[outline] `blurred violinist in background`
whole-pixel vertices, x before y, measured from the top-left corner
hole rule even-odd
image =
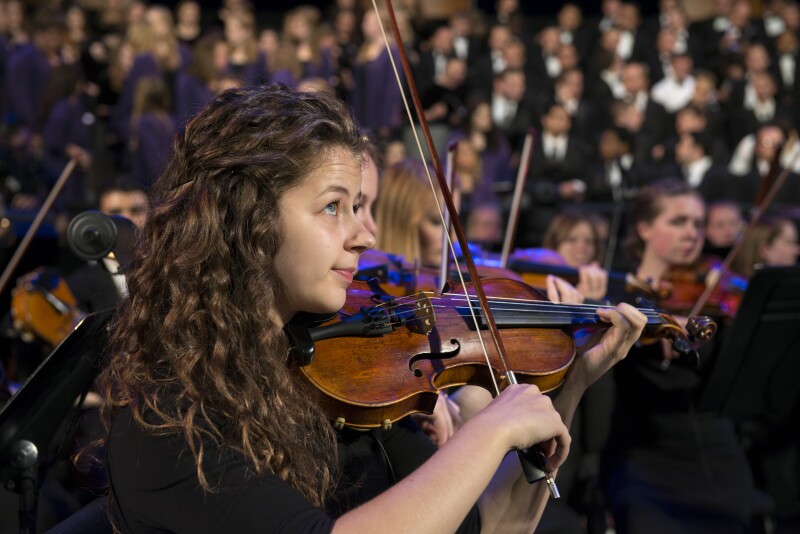
[[[797,263],[800,252],[800,245],[798,245],[798,232],[796,224],[788,218],[774,216],[762,218],[750,234],[732,265],[734,271],[748,278],[753,275],[757,268],[769,266],[791,266]]]
[[[598,260],[602,255],[603,244],[598,233],[594,218],[591,214],[571,210],[560,213],[553,218],[544,235],[543,248],[554,250],[562,257],[567,266],[577,268],[579,273],[579,280],[576,287],[587,299],[602,300],[606,295],[608,280],[608,273],[598,265]]]
[[[696,401],[703,384],[704,372],[717,356],[718,344],[703,346],[699,367],[679,359],[666,367],[663,361],[672,359],[672,350],[659,344],[633,348],[630,356],[615,369],[616,397],[607,446],[604,455],[604,486],[618,534],[646,532],[674,532],[695,533],[748,531],[752,507],[752,477],[731,420],[714,413],[697,412]],[[698,260],[703,244],[705,205],[699,194],[684,182],[669,180],[655,183],[639,190],[631,210],[627,249],[639,263],[635,275],[657,288],[673,268],[692,266]]]

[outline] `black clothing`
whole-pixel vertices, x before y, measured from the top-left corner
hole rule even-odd
[[[696,412],[695,398],[702,386],[704,372],[709,368],[711,347],[704,346],[701,370],[674,362],[667,370],[661,368],[663,355],[660,343],[649,347],[632,349],[627,358],[615,366],[616,399],[610,434],[611,438],[604,457],[605,489],[618,533],[655,532],[724,532],[747,532],[751,515],[752,477],[731,420],[712,413]]]
[[[414,470],[434,453],[435,447],[416,427],[401,422],[388,431],[361,432],[347,429],[339,433],[339,453],[343,476],[337,501],[329,505],[330,515],[312,505],[296,490],[272,474],[257,477],[241,454],[207,442],[204,463],[205,473],[215,492],[207,493],[198,484],[194,459],[182,435],[154,435],[140,428],[133,419],[130,409],[122,408],[114,418],[107,442],[107,466],[110,483],[109,507],[121,532],[240,532],[330,532],[336,516],[375,496]],[[480,523],[477,506],[474,506],[458,532],[480,532]]]
[[[66,277],[66,282],[76,299],[78,307],[83,312],[90,313],[116,307],[120,299],[119,291],[113,281],[112,274],[105,269],[103,265],[97,262],[85,264]]]

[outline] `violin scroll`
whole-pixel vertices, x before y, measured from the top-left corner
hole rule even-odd
[[[697,316],[693,317],[690,317],[687,323],[686,329],[691,339],[695,339],[704,342],[710,341],[716,333],[717,329],[716,323],[709,316]]]

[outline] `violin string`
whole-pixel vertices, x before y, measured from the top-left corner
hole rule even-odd
[[[399,73],[390,46],[376,0],[372,0],[373,6],[386,49],[400,92],[406,111],[411,129],[422,161],[426,160],[422,147]],[[493,368],[485,342],[481,333],[478,319],[471,301],[469,303],[470,315],[475,326],[479,342],[489,369]],[[453,243],[449,234],[446,230],[444,234],[456,266],[461,285],[464,289],[464,294],[467,295],[466,283],[456,255]],[[435,200],[441,223],[446,228],[444,213],[437,194],[428,166],[424,165],[433,196]],[[500,362],[506,373],[512,373],[499,346],[497,346]],[[489,372],[496,395],[500,395],[500,389],[494,373]],[[458,213],[451,213],[451,217],[458,218]],[[402,41],[398,34],[398,46]]]
[[[568,307],[580,308],[584,308],[588,310],[607,309],[614,309],[614,306],[606,305],[582,304],[569,304],[555,303],[550,301],[544,300],[526,299],[510,297],[502,297],[490,296],[486,298],[496,302],[529,303],[533,303],[562,308]],[[429,299],[434,300],[446,298],[465,298],[461,293],[446,293],[439,295],[432,292],[418,292],[418,293],[402,297],[395,297],[394,301],[419,298],[419,295],[423,295]],[[658,314],[657,310],[650,308],[636,308],[643,313],[653,313]]]
[[[490,301],[489,302],[493,312],[498,311],[529,312],[537,312],[544,315],[563,315],[568,314],[574,317],[596,317],[596,310],[601,308],[606,309],[611,309],[612,307],[600,306],[602,307],[589,307],[583,308],[575,306],[563,305],[541,301],[522,302],[511,308],[503,307],[504,301]],[[438,297],[426,297],[386,307],[385,303],[377,306],[389,311],[391,311],[406,305],[413,304],[427,300],[443,300]],[[655,319],[660,321],[661,315],[656,311],[652,309],[639,309],[649,319]],[[435,308],[446,309],[459,306],[448,306],[437,304],[431,304]],[[463,302],[466,308],[466,299],[460,298],[448,299],[458,302]],[[409,298],[415,297],[412,294]]]
[[[516,299],[506,299],[494,297],[490,297],[489,303],[493,311],[536,312],[546,315],[563,315],[568,314],[575,317],[595,317],[597,309],[615,309],[611,306],[573,305],[567,305],[543,301]],[[376,306],[389,311],[405,306],[413,305],[426,300],[432,301],[445,300],[443,297],[434,296],[430,297],[423,293],[393,299],[395,304],[383,303]],[[640,312],[650,319],[660,319],[661,315],[656,310],[649,308],[640,308]],[[465,303],[463,307],[467,306],[465,298],[458,295],[446,300]],[[432,304],[433,308],[445,309],[456,307],[437,304]],[[512,308],[503,307],[504,304],[511,304],[516,306]]]

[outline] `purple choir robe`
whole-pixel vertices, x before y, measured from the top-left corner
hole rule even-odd
[[[132,67],[125,78],[121,93],[110,118],[110,125],[121,141],[127,143],[129,138],[131,114],[133,110],[136,88],[139,80],[145,77],[161,77],[162,73],[155,57],[149,53],[143,53],[136,56]]]
[[[387,51],[383,50],[377,58],[367,63],[357,63],[353,65],[353,73],[355,85],[348,99],[356,117],[362,126],[374,132],[384,128],[395,129],[400,127],[403,123],[401,94],[392,67],[390,57]],[[392,55],[399,69],[400,61],[399,52],[392,46]]]
[[[179,130],[183,130],[188,120],[214,99],[215,94],[211,89],[195,77],[185,72],[182,72],[177,74],[174,99],[175,103],[176,125]]]
[[[239,66],[228,65],[229,75],[237,77],[241,80],[243,84],[247,86],[265,84],[270,83],[270,77],[266,66],[267,62],[265,53],[259,53],[255,62]]]
[[[138,142],[135,148],[130,152],[131,164],[131,180],[148,190],[163,171],[172,153],[173,138],[176,132],[174,121],[167,114],[145,113],[140,118],[135,126]]]
[[[39,116],[40,108],[43,95],[51,74],[52,68],[45,54],[32,44],[27,44],[19,47],[10,54],[6,68],[6,89],[8,121],[22,124],[38,132],[41,126]]]
[[[89,126],[83,122],[87,110],[78,97],[60,100],[54,105],[42,127],[43,147],[44,151],[43,166],[51,185],[55,182],[69,160],[65,150],[68,144],[77,145],[89,152],[90,146],[90,137]],[[59,198],[59,202],[78,209],[86,209],[88,202],[85,186],[85,178],[83,172],[77,168],[68,181]]]
[[[513,180],[513,174],[510,165],[512,154],[511,148],[507,138],[501,134],[498,137],[498,143],[494,150],[485,149],[480,155],[482,168],[482,179],[479,188],[481,191],[490,192],[494,191],[494,184],[505,182],[509,182]],[[466,131],[458,130],[454,130],[448,138],[447,144],[458,141],[467,137]]]

